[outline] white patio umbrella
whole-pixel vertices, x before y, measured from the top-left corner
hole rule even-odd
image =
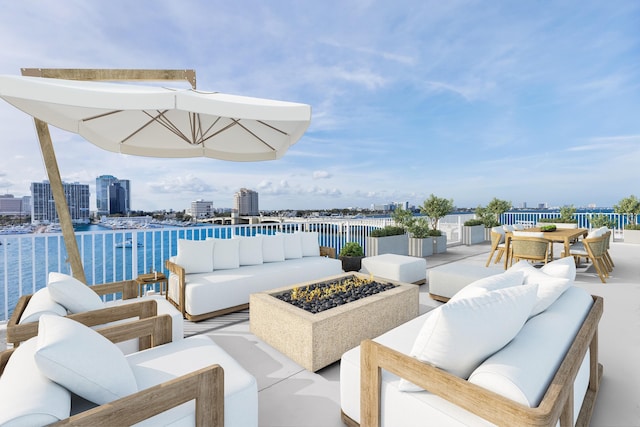
[[[260,161],[278,159],[303,135],[310,123],[311,111],[310,105],[200,91],[130,84],[81,81],[82,77],[91,80],[166,79],[176,79],[171,77],[157,79],[157,75],[182,74],[184,70],[79,70],[23,69],[23,74],[53,75],[57,78],[0,75],[0,97],[17,108],[34,117],[44,159],[58,212],[72,271],[75,277],[86,282],[47,124],[78,134],[105,150],[139,156],[176,158],[195,157],[206,157],[235,161]],[[191,70],[185,70],[193,75],[192,87],[195,87],[195,73]],[[59,76],[68,76],[74,80],[63,80]]]

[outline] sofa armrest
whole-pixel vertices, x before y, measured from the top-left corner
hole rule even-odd
[[[125,280],[127,281],[122,281],[103,284],[89,286],[94,291],[99,295],[106,295],[110,294],[121,293],[123,300],[128,299],[137,298],[139,294],[138,286],[134,280]]]
[[[422,388],[488,421],[498,425],[548,426],[555,426],[559,419],[561,427],[573,425],[573,384],[579,369],[588,349],[591,349],[590,382],[576,425],[588,425],[599,386],[602,369],[597,357],[597,327],[603,311],[603,298],[594,296],[594,303],[551,382],[538,407],[530,408],[411,357],[370,340],[363,341],[361,345],[361,426],[380,426],[382,369],[408,380]]]
[[[119,425],[131,425],[142,421],[191,400],[195,400],[195,412],[196,426],[224,426],[224,371],[218,364],[210,366],[125,397],[66,419],[51,425],[58,426]]]
[[[129,304],[125,304],[66,316],[88,326],[94,326],[103,325],[112,322],[136,317],[140,319],[148,318],[157,315],[157,301],[150,299]],[[32,322],[23,324],[19,324],[15,321],[21,316],[14,317],[23,299],[28,302],[30,296],[22,296],[9,323],[7,324],[6,335],[7,342],[17,346],[21,343],[37,335],[39,322]],[[150,344],[147,337],[140,339],[140,348],[148,348]]]
[[[335,259],[336,257],[336,249],[332,247],[320,246],[320,256],[328,257],[331,258]]]
[[[178,301],[173,300],[169,295],[169,285],[167,285],[167,299],[178,308],[184,317],[186,313],[185,304],[185,287],[186,283],[185,276],[185,269],[179,265],[169,260],[165,260],[165,265],[167,269],[171,273],[175,274],[178,279]]]

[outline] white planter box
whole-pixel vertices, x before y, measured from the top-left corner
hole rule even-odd
[[[432,255],[434,246],[432,236],[427,238],[409,238],[409,255],[417,257],[426,257]]]
[[[623,233],[624,243],[631,243],[640,244],[640,230],[627,230],[625,229]]]
[[[407,233],[402,235],[399,235],[383,237],[367,237],[367,242],[365,254],[367,256],[374,256],[388,253],[402,255],[408,255],[408,237]]]
[[[463,244],[468,245],[483,243],[485,240],[485,229],[484,225],[477,225],[473,226],[463,226]]]
[[[442,253],[446,252],[447,248],[447,238],[445,234],[441,235],[443,236],[433,237],[432,236],[433,242],[433,253]]]

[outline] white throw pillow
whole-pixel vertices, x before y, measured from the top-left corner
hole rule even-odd
[[[470,298],[465,298],[442,305],[435,309],[425,322],[415,342],[410,354],[419,360],[434,365],[459,377],[465,379],[488,357],[503,347],[515,337],[528,318],[536,299],[537,285],[512,286]]]
[[[124,355],[116,345],[92,329],[68,318],[49,315],[43,315],[40,319],[35,361],[40,371],[47,377],[74,393],[90,401],[100,405],[137,392],[137,384],[133,373]]]
[[[42,314],[50,314],[62,316],[66,316],[68,314],[66,309],[61,305],[55,302],[50,295],[49,289],[45,287],[39,290],[32,295],[19,320],[19,324],[29,323],[37,321]]]
[[[263,236],[257,235],[252,237],[238,236],[234,236],[233,239],[239,240],[239,265],[258,265],[263,263],[263,241],[262,243]]]
[[[302,247],[301,236],[299,233],[282,233],[284,240],[284,253],[285,259],[295,259],[303,257],[302,251]]]
[[[319,237],[319,232],[296,232],[300,234],[302,247],[302,257],[313,256],[320,256]]]
[[[544,265],[540,270],[544,273],[557,278],[565,278],[574,281],[576,277],[576,270],[575,261],[572,256],[568,256],[553,261]]]
[[[71,393],[42,374],[36,365],[34,355],[37,345],[37,336],[21,344],[12,354],[0,379],[0,426],[38,426],[47,425],[69,417],[71,406]]]
[[[571,285],[572,281],[567,278],[551,276],[542,271],[537,269],[527,262],[522,260],[510,268],[516,271],[520,271],[524,273],[524,284],[538,284],[537,300],[530,315],[532,317],[544,311],[564,293]],[[569,257],[573,264],[573,258]]]
[[[524,272],[508,270],[503,273],[479,279],[466,286],[454,295],[449,302],[464,298],[467,298],[480,295],[487,292],[507,288],[513,286],[518,286],[523,284],[524,276]]]
[[[62,273],[50,272],[48,278],[47,289],[48,287],[50,297],[56,302],[64,307],[72,314],[95,310],[104,308],[104,304],[98,295],[88,286],[71,276]]]
[[[213,262],[213,258],[215,239],[197,240],[191,240],[179,239],[176,259],[176,263],[185,269],[185,274],[210,272],[214,270]]]
[[[265,263],[270,262],[279,262],[285,260],[284,247],[284,238],[283,234],[277,234],[275,235],[265,235],[263,239],[263,260]]]
[[[213,270],[232,269],[239,268],[240,264],[239,252],[240,244],[240,239],[212,239],[216,241],[213,250]]]

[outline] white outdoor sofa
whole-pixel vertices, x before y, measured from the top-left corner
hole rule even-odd
[[[197,321],[248,308],[250,294],[314,280],[343,273],[341,260],[335,259],[335,249],[319,247],[318,232],[295,232],[270,235],[258,235],[250,237],[235,236],[230,239],[178,240],[177,255],[166,261],[166,267],[170,271],[168,287],[168,298],[180,311],[185,318],[192,321]]]
[[[447,303],[345,353],[341,359],[340,376],[342,420],[349,426],[487,426],[492,425],[517,426],[589,426],[603,368],[598,362],[597,329],[603,310],[603,299],[572,285],[576,268],[570,257],[546,265],[544,273],[522,261],[507,272],[478,280],[459,292]]]
[[[68,318],[49,314],[41,316],[38,336],[28,340],[18,347],[0,353],[0,425],[38,426],[43,425],[70,426],[126,425],[145,426],[170,425],[193,425],[201,427],[250,427],[258,425],[258,394],[256,379],[207,336],[196,336],[171,342],[171,317],[167,315],[152,317],[95,331]],[[125,356],[112,342],[134,339],[138,337],[147,337],[152,347]]]

